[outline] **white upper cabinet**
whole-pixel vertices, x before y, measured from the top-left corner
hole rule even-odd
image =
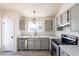
[[[62,15],[58,16],[58,25],[61,25],[62,23],[62,16],[60,16]]]
[[[52,31],[53,27],[53,21],[51,20],[45,20],[45,31]]]
[[[62,23],[63,27],[69,26],[70,22],[70,11],[68,10],[66,11],[62,14]]]
[[[25,31],[25,18],[23,17],[21,17],[21,20],[19,22],[20,31]]]
[[[64,12],[62,16],[63,22],[62,20],[62,24],[65,24],[67,21],[67,12]]]
[[[79,32],[79,4],[77,4],[70,9],[71,11],[71,31],[74,31]]]
[[[62,15],[58,15],[60,16],[56,17],[56,27],[57,31],[62,31],[63,30],[62,19]]]
[[[25,20],[20,20],[20,30],[23,31],[25,30]]]
[[[65,11],[63,14],[62,14],[57,17],[56,18],[56,25],[57,31],[62,31],[70,28],[70,10]]]

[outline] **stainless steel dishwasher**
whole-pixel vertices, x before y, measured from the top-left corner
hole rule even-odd
[[[23,38],[18,38],[17,43],[17,50],[20,51],[24,51],[28,49],[27,46],[27,40],[29,39]]]

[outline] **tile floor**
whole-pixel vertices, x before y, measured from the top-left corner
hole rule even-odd
[[[51,55],[50,51],[19,51],[17,52],[4,52],[0,53],[0,56],[51,56]]]

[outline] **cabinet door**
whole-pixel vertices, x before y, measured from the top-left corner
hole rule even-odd
[[[17,46],[18,50],[24,50],[25,48],[25,39],[21,39],[21,38],[17,40]]]
[[[67,22],[67,11],[63,13],[62,16],[62,24],[68,23]]]
[[[20,30],[23,31],[25,30],[25,20],[20,20]]]
[[[62,15],[61,15],[57,17],[56,18],[56,26],[60,26],[62,23]]]
[[[61,25],[62,23],[62,15],[58,16],[58,25]]]
[[[62,23],[62,15],[61,15],[57,17],[56,20],[56,30],[58,31],[62,31],[63,29],[62,25],[61,27]]]
[[[77,4],[70,9],[71,11],[71,31],[75,31],[79,32],[79,4]]]
[[[34,39],[34,49],[40,50],[40,39]]]
[[[60,56],[69,56],[64,50],[60,48]]]
[[[28,50],[30,50],[34,49],[34,40],[32,39],[28,39]]]
[[[49,46],[49,40],[47,39],[41,39],[40,42],[40,49],[49,49],[50,44]]]
[[[53,24],[52,20],[45,20],[45,31],[52,31],[53,26],[51,25],[53,25],[52,22]]]

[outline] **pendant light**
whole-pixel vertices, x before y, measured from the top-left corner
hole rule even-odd
[[[36,23],[35,13],[35,9],[33,12],[34,14],[33,23]]]

